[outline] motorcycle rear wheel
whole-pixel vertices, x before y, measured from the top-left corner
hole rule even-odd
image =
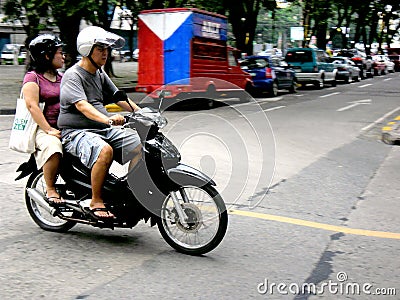
[[[201,187],[191,186],[184,186],[180,188],[179,192],[171,192],[176,194],[179,203],[188,217],[187,224],[182,224],[180,221],[172,199],[171,194],[166,197],[161,208],[161,217],[158,221],[158,227],[162,236],[168,244],[179,252],[190,255],[201,255],[209,252],[218,246],[226,233],[228,221],[228,216],[224,202],[218,192],[209,184]]]
[[[25,190],[25,200],[28,211],[31,217],[38,226],[43,229],[48,231],[59,232],[65,232],[72,228],[72,227],[76,225],[76,222],[63,220],[57,217],[52,215],[38,204],[32,199]],[[47,194],[46,193],[46,187],[44,179],[43,172],[39,171],[40,172],[33,173],[28,180],[26,188],[34,188],[43,195]]]

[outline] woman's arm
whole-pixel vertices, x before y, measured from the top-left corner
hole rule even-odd
[[[54,135],[60,138],[61,136],[60,131],[56,129],[51,127],[47,121],[42,111],[39,106],[39,87],[36,83],[32,82],[28,82],[24,84],[22,89],[26,105],[32,116],[32,117],[39,127],[48,134]]]

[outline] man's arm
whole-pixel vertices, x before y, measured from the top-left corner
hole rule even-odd
[[[111,120],[113,121],[113,125],[123,125],[124,123],[124,117],[120,115],[116,114],[109,117],[100,112],[95,108],[88,102],[85,100],[81,100],[75,103],[75,107],[83,114],[88,118],[95,121],[105,124],[109,125]]]
[[[119,106],[124,110],[128,111],[132,111],[132,110],[126,101],[118,101],[120,102],[115,103]],[[128,98],[129,103],[130,103],[133,108],[135,112],[141,108],[131,100]]]

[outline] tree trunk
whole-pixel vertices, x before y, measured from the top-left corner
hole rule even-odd
[[[81,18],[79,15],[73,15],[71,16],[66,16],[63,18],[59,18],[58,26],[60,30],[61,39],[64,44],[64,49],[66,53],[65,66],[66,70],[74,64],[75,64],[78,53],[76,47],[76,38],[79,33],[79,30]]]
[[[304,47],[308,46],[309,42],[310,25],[311,21],[310,23],[311,2],[306,0],[305,5],[303,12],[303,22],[304,32],[304,36],[302,44],[303,48]]]
[[[235,38],[236,42],[236,46],[240,51],[251,55],[253,52],[253,44],[257,22],[257,18],[260,8],[260,0],[248,0],[236,5],[229,5],[229,21],[232,26],[232,32]]]

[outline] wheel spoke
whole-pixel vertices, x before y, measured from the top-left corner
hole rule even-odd
[[[219,208],[213,197],[202,188],[192,186],[188,187],[183,187],[179,189],[179,193],[174,194],[177,196],[174,200],[178,200],[180,205],[188,218],[187,224],[181,223],[177,214],[171,216],[172,208],[174,206],[172,197],[170,194],[164,202],[163,207],[162,225],[168,238],[181,247],[192,249],[204,247],[210,243],[215,237],[219,230],[221,221]]]

